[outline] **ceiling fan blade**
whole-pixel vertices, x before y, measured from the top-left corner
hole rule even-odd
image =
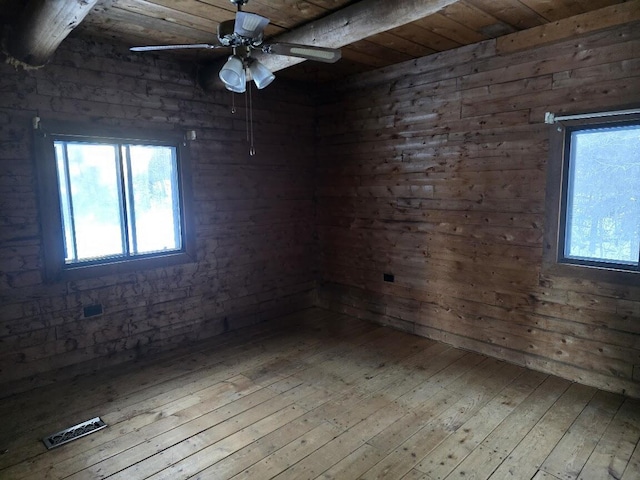
[[[269,19],[256,14],[241,11],[236,14],[234,29],[234,33],[244,37],[253,38],[260,38],[265,28],[269,22]]]
[[[189,49],[210,49],[221,48],[225,47],[221,45],[205,44],[177,44],[175,45],[165,45],[145,46],[141,46],[131,47],[130,51],[138,52],[155,51],[166,50]]]
[[[274,43],[261,46],[263,53],[291,56],[328,63],[336,63],[341,57],[341,53],[340,49],[336,49],[287,43]]]

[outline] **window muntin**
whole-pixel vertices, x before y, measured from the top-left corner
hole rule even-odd
[[[58,139],[54,141],[65,248],[65,264],[95,263],[160,252],[181,251],[182,245],[176,147],[164,145],[136,145],[117,143],[102,143]]]
[[[626,270],[638,270],[640,261],[640,124],[636,121],[610,124],[569,126],[565,129],[564,166],[561,212],[558,241],[558,260],[562,263]]]

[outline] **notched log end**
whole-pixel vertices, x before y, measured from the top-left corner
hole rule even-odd
[[[17,70],[36,70],[45,66],[43,65],[39,65],[35,66],[25,62],[13,57],[4,51],[1,53],[4,58],[4,63],[10,64]]]
[[[10,52],[9,45],[9,40],[12,30],[10,26],[6,25],[2,25],[0,28],[0,62],[12,65],[17,70],[34,70],[42,68],[45,64],[39,65],[33,65],[30,58],[22,60],[13,56]]]

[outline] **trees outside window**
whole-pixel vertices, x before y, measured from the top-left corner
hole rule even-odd
[[[572,130],[567,133],[568,163],[567,185],[565,189],[565,226],[564,257],[566,261],[580,260],[637,267],[640,253],[640,124],[598,128],[589,127]]]

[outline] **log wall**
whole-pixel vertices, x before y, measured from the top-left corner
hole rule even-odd
[[[319,110],[317,189],[321,284],[318,301],[324,306],[591,385],[640,397],[640,284],[626,286],[548,275],[542,268],[542,245],[548,135],[544,112],[574,113],[640,105],[640,25],[636,22],[578,36],[583,23],[569,21],[546,26],[544,31],[529,31],[419,59],[348,80],[326,92]],[[382,280],[385,273],[394,275],[394,283]]]
[[[6,393],[24,384],[45,381],[37,375],[65,367],[69,373],[123,361],[151,351],[203,338],[314,304],[313,145],[314,106],[308,95],[281,81],[253,95],[257,156],[248,156],[244,118],[244,100],[238,96],[238,114],[230,114],[231,93],[203,94],[194,84],[195,73],[164,55],[130,54],[128,50],[86,40],[68,39],[44,69],[25,71],[0,63],[0,380]],[[197,131],[197,140],[190,144],[196,224],[197,263],[80,281],[48,284],[43,281],[42,245],[31,137],[31,120],[36,114],[47,120],[69,120],[113,126]],[[82,307],[100,302],[105,307],[103,316],[82,319]]]

